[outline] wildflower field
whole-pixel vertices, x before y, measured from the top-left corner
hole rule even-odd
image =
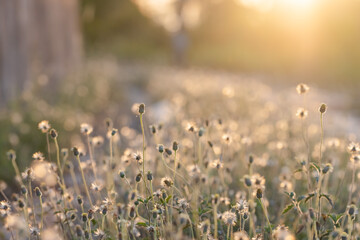
[[[41,239],[45,240],[76,239],[220,239],[224,240],[265,239],[360,239],[358,171],[360,147],[356,140],[356,132],[349,135],[335,109],[336,100],[330,95],[323,98],[313,86],[301,83],[283,88],[266,85],[251,78],[193,70],[181,70],[161,68],[144,72],[136,68],[118,68],[110,64],[93,63],[82,77],[65,80],[57,91],[56,102],[46,90],[47,79],[43,76],[8,110],[1,112],[1,168],[0,239]]]

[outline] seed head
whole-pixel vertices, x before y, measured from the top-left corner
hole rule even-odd
[[[173,143],[173,147],[172,148],[174,152],[175,150],[175,152],[179,149],[179,145],[177,141],[174,141]]]
[[[145,112],[145,104],[143,103],[136,103],[132,106],[132,110],[135,114],[140,115],[144,114]]]
[[[83,235],[83,231],[80,225],[76,225],[75,230],[76,228],[76,234],[78,237],[82,237]]]
[[[83,200],[82,196],[78,195],[80,196],[77,196],[77,201],[79,205],[82,205],[83,204]]]
[[[41,197],[42,195],[42,193],[39,187],[36,187],[35,189],[35,193],[37,197]]]
[[[72,150],[74,154],[74,156],[79,156],[80,154],[79,149],[77,147],[73,147]]]
[[[173,183],[172,179],[168,177],[165,177],[161,179],[161,186],[169,188],[172,187]]]
[[[162,144],[158,144],[157,149],[159,152],[159,153],[163,153],[164,151],[164,146]]]
[[[47,120],[44,120],[38,123],[38,127],[43,133],[47,133],[51,127],[51,126]]]
[[[111,136],[115,136],[118,132],[118,129],[114,128],[111,130]]]
[[[135,177],[136,182],[140,182],[142,177],[141,173],[137,174],[136,179]]]
[[[327,105],[324,103],[323,102],[319,108],[319,112],[322,114],[324,114],[325,113],[327,109]]]
[[[302,84],[298,84],[296,88],[297,91],[299,95],[301,95],[306,93],[310,90],[309,89],[308,85],[301,83]]]
[[[152,181],[153,180],[153,176],[151,171],[148,171],[147,173],[147,177],[148,181]]]
[[[87,222],[88,218],[88,214],[86,213],[82,213],[82,220],[83,222]]]
[[[51,129],[50,132],[50,136],[54,139],[56,139],[58,136],[58,134],[56,130],[55,129]]]
[[[32,156],[33,159],[37,161],[42,161],[46,158],[44,158],[43,153],[39,152],[35,152]]]
[[[120,171],[119,174],[119,175],[121,178],[125,178],[125,176],[126,176],[124,171]]]
[[[261,199],[263,197],[263,193],[261,189],[259,187],[256,192],[256,198]]]
[[[80,126],[80,132],[85,135],[89,135],[93,132],[93,128],[90,124],[86,123],[82,123]]]
[[[11,149],[11,150],[8,151],[7,154],[8,159],[11,161],[16,159],[16,152],[15,151]]]
[[[296,116],[300,118],[301,119],[305,119],[308,115],[308,111],[303,108],[298,108],[297,113],[296,111]]]
[[[235,226],[234,225],[236,224],[237,218],[236,214],[230,211],[227,211],[222,214],[221,218],[225,224],[230,226],[231,225]]]

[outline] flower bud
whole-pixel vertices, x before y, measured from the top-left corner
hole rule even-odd
[[[159,153],[163,153],[164,151],[164,146],[162,144],[158,144],[157,148],[159,152]]]
[[[259,199],[261,199],[263,197],[263,193],[261,189],[259,189],[261,188],[257,189],[256,193],[256,197]]]
[[[322,103],[319,109],[319,111],[322,115],[323,114],[325,113],[327,109],[327,105],[323,103]]]
[[[83,202],[82,196],[78,195],[80,196],[77,196],[77,201],[80,206],[81,204],[82,206]]]
[[[146,104],[143,103],[139,104],[138,110],[139,114],[144,114],[145,112],[145,105]]]
[[[77,147],[73,147],[72,150],[74,154],[74,156],[79,156],[80,154],[80,153]]]
[[[58,137],[58,134],[56,130],[55,129],[51,129],[50,132],[50,136],[54,139]]]
[[[42,193],[39,187],[36,187],[35,189],[35,193],[37,197],[41,197],[42,195]]]
[[[153,176],[151,171],[148,171],[147,173],[147,177],[148,181],[152,181],[153,180]]]
[[[174,141],[173,144],[173,148],[172,146],[173,151],[177,151],[179,149],[178,142]]]
[[[140,172],[138,175],[137,173],[136,179],[135,177],[136,182],[140,182],[141,180],[141,178],[142,176]]]

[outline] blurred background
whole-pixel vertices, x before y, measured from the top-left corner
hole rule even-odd
[[[45,139],[34,139],[33,134],[41,135],[36,128],[37,122],[48,118],[54,126],[67,132],[78,131],[78,123],[87,120],[94,123],[99,116],[115,116],[120,111],[127,111],[133,102],[162,98],[155,95],[150,97],[144,94],[151,84],[151,73],[169,68],[185,71],[196,68],[211,73],[225,72],[258,80],[272,86],[293,86],[297,83],[304,82],[323,90],[341,94],[341,99],[346,97],[348,110],[358,113],[358,92],[360,73],[360,1],[354,0],[153,0],[0,0],[0,135],[1,153],[10,148],[20,149],[18,143],[22,143],[22,154],[28,158],[32,153],[44,147]],[[5,168],[0,171],[0,177],[9,175]]]

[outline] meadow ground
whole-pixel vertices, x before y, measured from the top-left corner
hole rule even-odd
[[[54,93],[45,76],[41,76],[35,84],[7,109],[0,113],[2,151],[0,176],[8,181],[1,181],[1,239],[10,239],[255,239],[359,239],[360,225],[358,220],[360,148],[357,142],[357,118],[353,116],[346,95],[318,90],[310,84],[290,86],[271,85],[250,76],[190,69],[184,70],[165,67],[119,66],[113,62],[90,62],[83,73],[63,81]]]

